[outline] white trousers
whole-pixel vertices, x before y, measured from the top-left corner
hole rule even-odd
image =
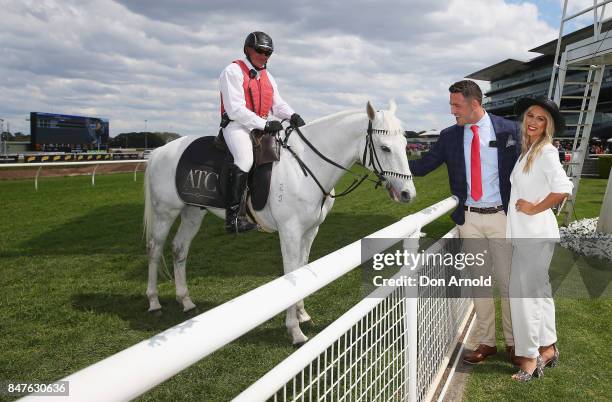
[[[244,172],[249,172],[253,163],[253,150],[249,132],[239,124],[232,122],[224,129],[224,139],[234,159],[234,164],[240,168]]]
[[[528,244],[513,245],[513,250],[510,280],[510,303],[516,355],[535,359],[539,354],[538,347],[551,345],[557,341],[555,322],[555,308],[548,273],[554,251],[555,243],[547,241]]]

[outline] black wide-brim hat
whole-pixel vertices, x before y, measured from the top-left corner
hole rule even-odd
[[[521,116],[528,108],[534,105],[540,106],[549,112],[552,116],[555,128],[554,136],[557,136],[563,133],[565,129],[565,119],[560,112],[556,103],[543,96],[542,97],[532,98],[522,98],[517,101],[514,107],[514,111],[517,116]]]

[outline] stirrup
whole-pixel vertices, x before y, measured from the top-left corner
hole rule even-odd
[[[239,213],[240,209],[239,206],[233,206],[226,209],[226,220],[225,229],[227,233],[231,234],[235,234],[244,233],[256,229],[258,229],[258,225],[251,222],[244,216]]]
[[[239,234],[241,233],[245,233],[253,230],[258,229],[258,225],[251,222],[246,219],[247,218],[242,217],[238,217],[234,223],[232,228],[232,232],[231,233]]]

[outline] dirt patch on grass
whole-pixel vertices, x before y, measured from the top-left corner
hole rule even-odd
[[[95,165],[76,166],[74,167],[67,166],[55,167],[50,163],[49,166],[42,167],[39,177],[71,176],[86,175],[90,175],[94,172]],[[4,168],[0,169],[0,180],[31,179],[35,177],[38,167],[28,167],[25,164],[24,167],[6,169]],[[133,163],[122,163],[118,164],[99,164],[96,170],[96,175],[101,174],[124,173],[133,173],[137,165]],[[138,164],[138,171],[144,171],[146,167],[145,163]]]

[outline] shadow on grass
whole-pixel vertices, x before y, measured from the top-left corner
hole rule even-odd
[[[142,295],[130,295],[102,293],[81,293],[72,296],[72,307],[77,310],[85,312],[93,312],[99,314],[109,314],[117,317],[129,323],[131,329],[142,331],[152,331],[159,332],[181,323],[194,316],[192,315],[182,312],[182,308],[174,298],[160,296],[160,302],[163,307],[161,316],[156,316],[148,312],[148,301],[146,297]],[[199,313],[210,310],[219,304],[200,300],[194,300],[199,309]]]
[[[283,348],[287,348],[291,353],[298,348],[292,345],[292,340],[286,329],[284,322],[285,313],[281,313],[282,321],[275,319],[249,332],[245,335],[241,337],[236,341],[238,344],[269,347],[272,346]],[[317,322],[315,325],[310,322],[301,323],[300,327],[304,334],[310,338],[315,336],[328,326],[332,322]]]
[[[484,362],[476,365],[470,366],[464,363],[460,363],[463,367],[462,372],[472,372],[481,374],[487,374],[492,375],[496,373],[498,374],[507,375],[509,379],[512,374],[516,373],[519,370],[513,366],[509,361],[505,352],[498,347],[498,354],[489,358]]]
[[[148,312],[148,301],[141,295],[133,295],[89,293],[83,293],[72,296],[72,306],[75,310],[103,315],[111,315],[119,318],[129,324],[130,329],[140,331],[152,332],[153,335],[185,322],[198,315],[219,306],[220,304],[208,301],[194,299],[194,303],[198,306],[198,310],[190,313],[184,313],[181,306],[172,297],[160,297],[160,302],[163,307],[161,315],[157,316]],[[282,320],[273,318],[266,323],[256,328],[237,340],[238,344],[260,345],[280,347],[291,347],[291,339],[286,330],[284,323],[284,312],[280,314]],[[316,325],[310,322],[300,324],[301,328],[306,335],[311,337],[322,331],[330,322],[317,321]],[[240,317],[235,317],[234,320],[240,320]],[[233,319],[228,318],[228,322]]]

